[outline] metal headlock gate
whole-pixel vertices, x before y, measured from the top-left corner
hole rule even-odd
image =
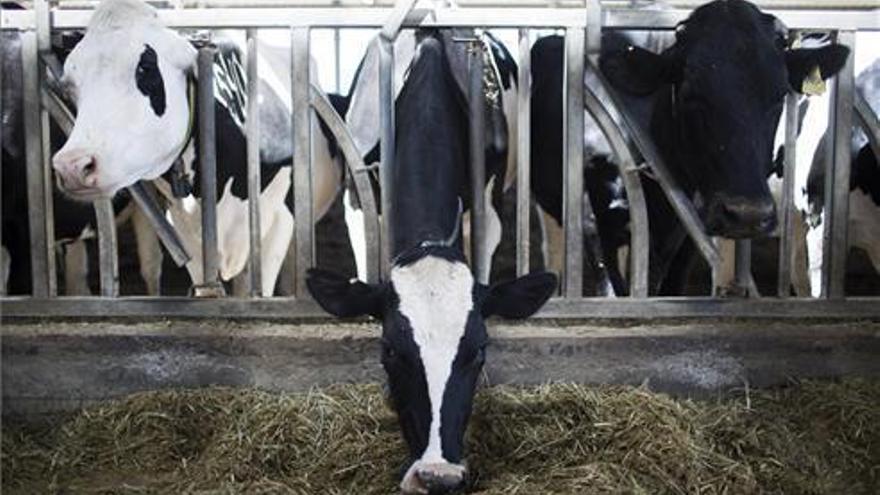
[[[564,232],[564,272],[561,297],[552,299],[537,316],[618,318],[718,316],[737,317],[879,317],[878,298],[844,298],[850,161],[849,144],[854,122],[864,128],[875,153],[880,157],[880,128],[877,117],[855,90],[852,56],[832,85],[832,159],[827,162],[823,299],[789,299],[797,104],[796,94],[786,96],[786,145],[778,294],[775,298],[733,299],[703,297],[648,298],[648,241],[647,214],[639,174],[649,166],[709,267],[719,267],[719,251],[705,232],[695,209],[673,179],[642,129],[583,83],[584,71],[597,73],[601,29],[672,29],[689,15],[689,8],[673,8],[662,15],[616,2],[587,1],[582,8],[492,8],[414,9],[415,0],[400,0],[394,8],[309,8],[278,6],[282,2],[269,0],[265,7],[226,8],[235,1],[215,0],[223,8],[159,9],[160,20],[170,28],[244,29],[247,33],[248,106],[246,123],[250,234],[250,298],[225,297],[218,277],[213,104],[200,104],[200,127],[204,284],[194,288],[194,297],[119,297],[115,228],[109,200],[95,202],[99,226],[101,297],[57,297],[54,254],[52,192],[48,128],[50,116],[69,129],[72,119],[51,89],[59,68],[51,57],[51,30],[85,29],[92,9],[52,9],[48,0],[35,0],[30,10],[0,12],[0,30],[21,30],[28,193],[33,275],[33,296],[0,298],[4,317],[131,317],[144,316],[294,318],[325,316],[305,291],[305,271],[316,264],[311,179],[311,109],[325,121],[337,139],[359,193],[366,217],[368,281],[377,281],[387,269],[391,230],[378,217],[364,163],[343,121],[309,79],[309,33],[312,28],[379,28],[381,149],[394,149],[393,92],[393,44],[400,30],[422,26],[460,28],[517,28],[519,53],[516,266],[517,274],[529,272],[529,119],[531,30],[562,29],[565,41]],[[257,116],[257,28],[289,28],[291,40],[295,271],[294,298],[260,298],[259,178],[259,129]],[[582,297],[583,242],[582,201],[584,107],[598,124],[614,151],[630,204],[631,234],[630,298],[608,299]],[[838,42],[855,50],[855,31],[880,31],[880,10],[871,2],[846,2],[862,10],[817,10],[837,6],[837,2],[803,0],[799,2],[766,2],[787,7],[771,11],[791,30],[830,30]],[[189,257],[173,230],[150,200],[142,183],[128,188],[136,202],[143,208],[174,261],[182,265]],[[472,106],[472,182],[483,182],[481,105]],[[199,99],[212,102],[212,46],[199,48]],[[382,211],[389,211],[392,188],[393,153],[381,153],[380,174]],[[737,282],[746,287],[749,276],[749,241],[737,241]],[[480,234],[485,224],[481,187],[475,187],[472,231]],[[482,91],[481,57],[472,56],[470,92]],[[489,263],[478,235],[472,235],[474,264]],[[629,143],[634,143],[645,163],[637,162]]]

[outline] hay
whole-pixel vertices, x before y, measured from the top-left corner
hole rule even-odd
[[[479,392],[469,432],[470,464],[474,473],[474,491],[487,494],[616,493],[798,493],[877,493],[880,486],[880,382],[858,380],[839,383],[806,382],[789,388],[702,402],[675,399],[636,388],[557,385],[534,388],[496,387]],[[295,395],[277,395],[251,390],[212,389],[143,393],[86,410],[43,428],[3,425],[2,493],[212,493],[393,494],[405,452],[394,417],[385,407],[379,385],[337,387]]]

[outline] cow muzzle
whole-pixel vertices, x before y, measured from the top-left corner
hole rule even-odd
[[[90,197],[97,196],[99,192],[99,174],[97,156],[85,149],[60,150],[52,159],[53,167],[60,177],[59,186],[64,192],[73,197]]]
[[[407,471],[400,485],[403,495],[425,495],[446,494],[464,487],[468,471],[464,465],[445,462],[432,462],[416,461]]]
[[[706,227],[708,235],[736,239],[763,237],[772,233],[776,227],[777,221],[775,202],[769,195],[765,198],[752,198],[732,196],[722,193],[717,193],[711,200],[706,210]]]

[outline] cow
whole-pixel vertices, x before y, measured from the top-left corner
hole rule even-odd
[[[486,174],[489,179],[485,190],[486,208],[486,233],[484,251],[491,257],[501,240],[501,221],[500,214],[503,192],[510,188],[516,175],[516,148],[517,118],[516,110],[517,66],[506,47],[488,31],[477,37],[472,30],[455,30],[442,34],[451,38],[476,40],[486,53],[486,91],[491,94],[486,121]],[[376,96],[378,89],[379,42],[377,37],[371,42],[355,74],[349,94],[345,117],[356,146],[367,164],[379,161],[379,110]],[[415,51],[416,41],[415,34],[409,30],[399,33],[394,45],[393,91],[395,96],[400,92]],[[455,80],[462,91],[466,91],[468,73],[465,45],[459,42],[448,54]],[[350,228],[364,225],[357,198],[349,186],[345,194],[346,222]],[[352,239],[360,278],[364,277],[365,258],[364,249],[356,247],[366,244],[362,231],[355,230]],[[480,280],[488,280],[490,263],[486,263],[478,276]]]
[[[3,165],[2,172],[3,195],[2,226],[3,251],[9,262],[4,268],[0,286],[3,292],[11,294],[31,294],[31,253],[26,184],[25,146],[23,128],[21,40],[18,32],[4,30],[1,36],[3,89],[2,100]],[[96,237],[96,221],[93,206],[67,199],[57,188],[53,188],[54,226],[55,247],[60,256],[64,283],[63,293],[67,295],[90,295],[86,242]],[[158,294],[161,271],[161,252],[158,242],[142,212],[136,208],[126,193],[113,198],[113,207],[118,225],[131,221],[135,233],[141,275],[145,283],[148,295]],[[53,42],[53,53],[63,60],[69,52],[70,46],[78,40],[77,33],[66,33]],[[63,143],[63,132],[54,119],[50,121],[50,142],[53,149],[59,149]],[[15,4],[4,3],[2,8],[18,8]]]
[[[675,30],[673,43],[659,53],[637,46],[629,33],[613,31],[603,33],[599,67],[635,124],[649,134],[677,183],[695,203],[706,227],[706,234],[732,239],[749,239],[768,235],[776,228],[776,207],[766,181],[773,168],[773,142],[785,94],[791,89],[799,91],[815,68],[823,80],[839,72],[850,52],[845,46],[831,45],[813,49],[788,47],[786,30],[779,20],[743,0],[715,0],[696,9]],[[643,175],[650,231],[650,292],[666,295],[681,294],[686,279],[685,270],[670,270],[670,266],[687,266],[696,252],[657,182]]]
[[[484,319],[494,314],[506,318],[525,318],[539,309],[555,290],[556,276],[549,273],[534,273],[490,287],[478,283],[465,261],[461,233],[462,206],[468,199],[468,117],[464,96],[455,82],[441,34],[434,31],[419,31],[409,74],[396,101],[396,135],[393,210],[385,213],[395,232],[390,273],[386,281],[371,285],[323,270],[311,269],[307,281],[308,289],[321,307],[338,318],[370,315],[382,321],[382,363],[387,375],[390,394],[410,456],[400,486],[404,493],[442,493],[460,487],[466,480],[463,440],[477,381],[485,360],[488,336]]]
[[[860,128],[854,128],[851,146],[853,158],[850,180],[848,240],[849,248],[860,248],[866,252],[875,271],[880,273],[880,171],[877,167],[877,159],[868,143],[868,138]],[[818,133],[812,133],[819,140],[814,148],[807,148],[814,153],[805,187],[807,202],[805,210],[808,226],[806,236],[806,244],[811,296],[818,297],[821,293],[821,280],[823,256],[825,181],[828,136],[824,125],[818,125]],[[856,90],[862,94],[871,109],[876,113],[880,110],[880,59],[876,59],[873,63],[860,72],[856,78]],[[822,105],[811,105],[805,119],[818,120],[826,124],[827,108]]]
[[[189,41],[161,24],[155,9],[138,0],[104,0],[94,12],[85,35],[65,62],[63,82],[78,107],[75,125],[64,147],[52,158],[62,192],[79,202],[110,196],[139,180],[160,179],[180,157],[194,186],[191,194],[181,199],[170,197],[169,215],[192,259],[186,266],[195,284],[202,283],[199,165],[196,155],[198,136],[198,112],[189,96],[195,77],[196,50]],[[234,110],[215,99],[217,142],[218,252],[221,279],[228,280],[244,269],[249,255],[247,209],[246,140]],[[291,180],[289,155],[272,161],[264,158],[261,164],[260,220],[262,244],[262,294],[270,296],[292,237],[294,219],[288,202]],[[331,146],[316,120],[312,118],[313,152],[313,203],[316,220],[328,210],[340,187],[342,172],[331,156]],[[167,198],[170,188],[158,181]]]

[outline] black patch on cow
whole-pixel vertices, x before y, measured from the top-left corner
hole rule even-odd
[[[461,463],[463,456],[464,437],[472,408],[473,396],[477,381],[486,359],[486,350],[488,343],[488,336],[484,321],[477,311],[472,310],[468,316],[466,331],[460,340],[445,388],[440,413],[440,433],[443,458],[452,463]],[[479,299],[475,289],[474,300]]]
[[[860,150],[852,166],[851,190],[858,188],[866,194],[870,196],[875,204],[880,206],[880,167],[878,167],[878,161],[870,146],[866,144]]]
[[[163,79],[158,64],[158,60],[156,52],[149,44],[145,44],[135,71],[136,86],[141,93],[149,99],[151,107],[156,115],[160,117],[163,115],[166,109],[166,97]]]
[[[518,66],[505,46],[495,36],[488,32],[485,32],[485,35],[488,39],[492,55],[499,72],[502,86],[504,90],[509,90],[514,83],[518,83]]]

